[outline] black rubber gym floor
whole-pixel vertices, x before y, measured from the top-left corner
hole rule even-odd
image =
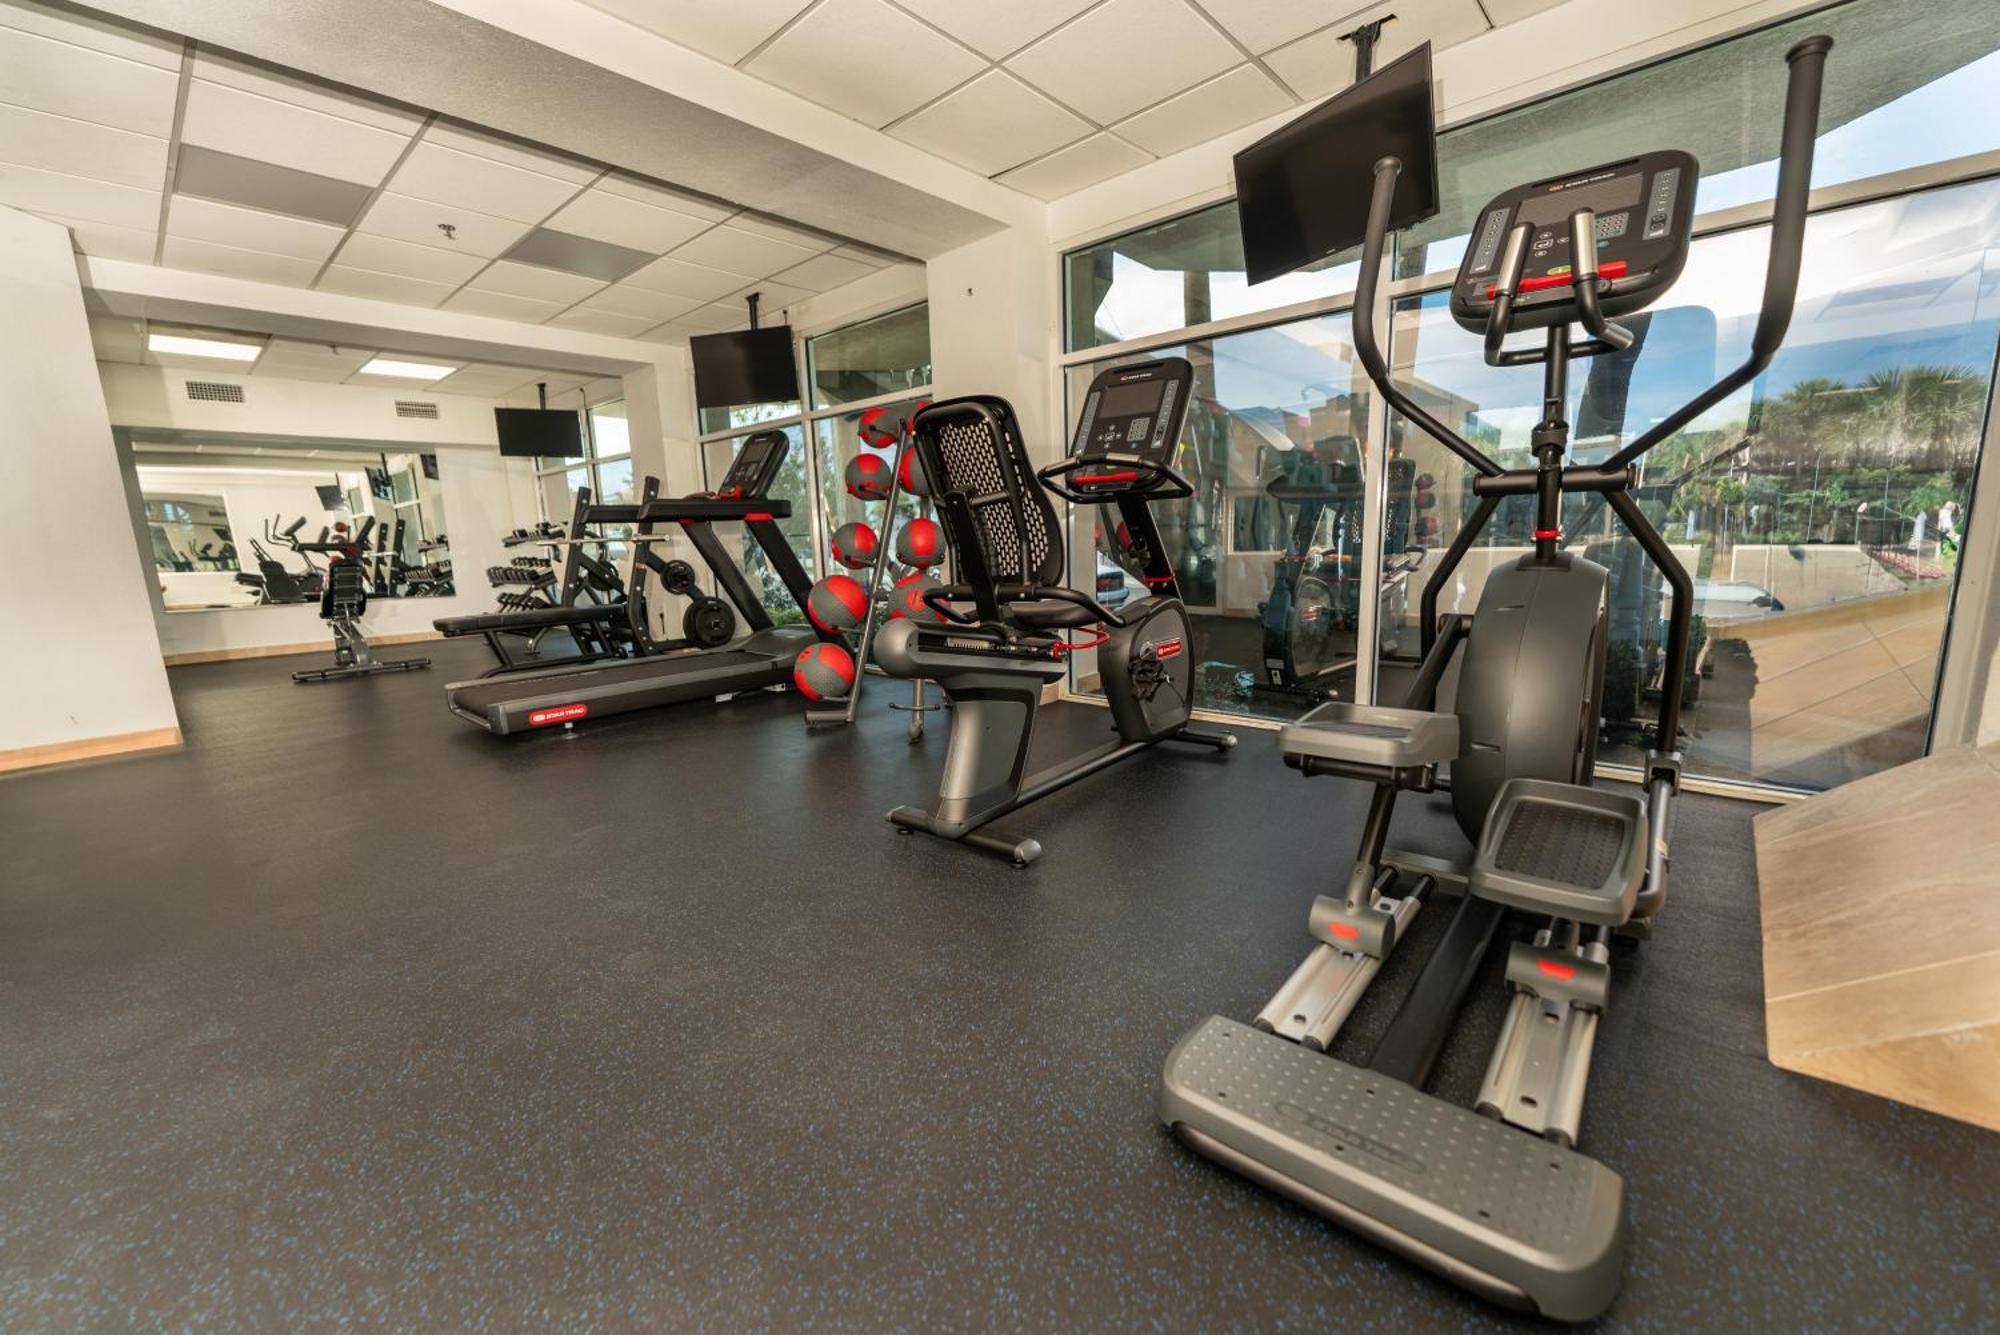
[[[1153,1119],[1158,1069],[1173,1039],[1212,1010],[1247,1019],[1301,957],[1307,904],[1348,865],[1364,804],[1359,785],[1302,779],[1278,763],[1272,734],[1247,729],[1234,756],[1170,748],[1088,781],[1016,819],[1049,849],[1026,873],[933,840],[895,837],[881,813],[928,795],[945,746],[942,730],[911,748],[878,683],[856,733],[807,736],[794,697],[767,696],[606,720],[577,738],[494,739],[445,712],[442,685],[483,665],[472,645],[446,643],[429,673],[299,687],[282,659],[175,670],[186,750],[0,781],[0,1327],[293,1329],[356,1321],[406,1327],[1400,1328],[1505,1326],[1511,1319],[1181,1149]],[[1619,964],[1585,1118],[1585,1146],[1626,1176],[1635,1245],[1611,1324],[1655,1329],[1993,1326],[2000,1137],[1774,1068],[1765,1063],[1749,806],[1694,796],[1680,810],[1673,898],[1657,939]],[[1438,1091],[1469,1098],[1501,1016],[1498,981],[1487,983],[1444,1059]],[[1397,843],[1459,853],[1448,820],[1419,798],[1398,815]],[[1101,710],[1051,710],[1045,742],[1094,739],[1109,725]],[[1409,971],[1386,972],[1353,1034],[1363,1048]]]

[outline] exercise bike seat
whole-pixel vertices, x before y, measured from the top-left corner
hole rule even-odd
[[[1630,919],[1645,874],[1648,821],[1645,803],[1636,796],[1565,783],[1516,777],[1504,782],[1494,796],[1468,876],[1470,894],[1519,909],[1597,925],[1618,926]]]
[[[1459,753],[1459,720],[1452,714],[1333,701],[1324,703],[1285,728],[1280,735],[1280,748],[1285,754],[1388,769],[1418,768],[1454,760]]]

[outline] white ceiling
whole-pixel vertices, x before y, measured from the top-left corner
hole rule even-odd
[[[592,6],[1031,195],[1051,200],[1272,115],[1323,98],[1352,81],[1354,48],[1339,38],[1364,22],[1393,13],[1376,51],[1379,65],[1428,40],[1441,49],[1554,6],[1561,0],[1224,0],[587,0]]]
[[[335,87],[31,0],[0,0],[0,201],[64,224],[86,254],[662,342],[746,324],[743,295],[761,290],[767,314],[898,261],[888,256],[653,182]],[[352,227],[173,193],[178,152],[183,144],[305,172],[360,188],[369,201]],[[660,258],[615,284],[496,257],[541,225]],[[729,0],[739,20],[765,7]]]
[[[204,329],[102,315],[90,316],[90,332],[98,361],[166,368],[228,377],[249,376],[374,386],[409,391],[422,395],[445,393],[499,399],[544,385],[551,397],[583,387],[592,377],[524,366],[478,363],[461,366],[449,376],[433,381],[365,374],[360,369],[377,356],[435,365],[450,364],[437,356],[388,348],[324,344],[235,331]],[[254,363],[152,351],[147,348],[149,333],[173,334],[260,345],[261,350]]]

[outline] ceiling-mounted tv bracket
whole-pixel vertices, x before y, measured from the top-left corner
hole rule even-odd
[[[760,327],[759,318],[759,308],[761,293],[757,292],[752,292],[745,297],[747,303],[750,329],[754,331]]]
[[[1356,52],[1355,65],[1355,81],[1359,82],[1372,74],[1374,51],[1384,25],[1398,16],[1391,13],[1369,22],[1346,34],[1342,34],[1340,40],[1354,43]]]
[[[547,391],[545,382],[538,382],[537,385],[539,407],[545,411],[547,408]]]

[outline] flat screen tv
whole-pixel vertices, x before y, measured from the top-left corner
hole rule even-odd
[[[541,409],[497,408],[495,413],[500,455],[512,457],[548,457],[579,458],[585,455],[580,417],[574,409]]]
[[[1439,208],[1430,51],[1428,42],[1236,154],[1234,161],[1237,201],[1248,283],[1264,282],[1359,244],[1365,236],[1375,162],[1385,156],[1396,156],[1404,165],[1393,197],[1391,232],[1433,216]]]
[[[344,493],[338,484],[315,484],[315,489],[323,509],[329,512],[337,512],[345,509],[346,503]]]
[[[792,333],[788,324],[757,329],[691,337],[689,344],[698,408],[705,409],[797,400],[798,388]]]

